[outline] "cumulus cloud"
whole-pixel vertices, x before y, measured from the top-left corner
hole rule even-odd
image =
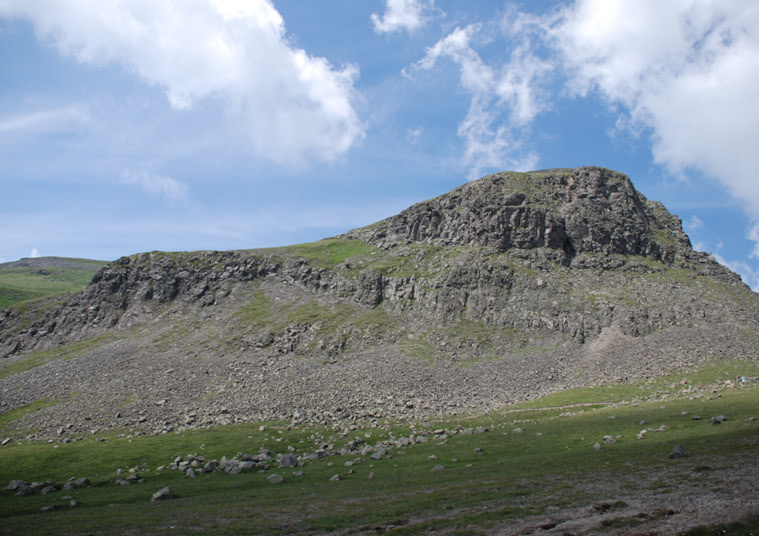
[[[269,0],[127,0],[116,2],[69,0],[0,0],[0,17],[29,19],[38,35],[64,55],[90,65],[117,63],[151,85],[162,88],[174,110],[189,110],[205,99],[220,99],[245,121],[255,152],[279,162],[315,157],[330,160],[342,155],[364,136],[364,129],[354,108],[357,67],[349,65],[337,69],[324,58],[314,57],[294,45],[287,36],[283,19]]]
[[[470,96],[470,105],[466,116],[458,126],[458,134],[464,141],[464,163],[470,168],[469,179],[475,179],[486,169],[510,169],[521,170],[534,168],[539,160],[536,154],[522,152],[522,131],[546,106],[538,81],[550,72],[551,66],[549,62],[538,57],[531,51],[530,43],[532,38],[528,31],[523,34],[519,43],[513,47],[507,61],[501,65],[488,65],[475,49],[475,41],[483,29],[482,24],[473,24],[463,28],[457,28],[426,51],[426,55],[413,66],[413,70],[430,70],[443,59],[448,59],[458,66],[460,74],[460,83]]]
[[[186,185],[172,178],[141,172],[134,172],[128,171],[123,173],[122,183],[135,186],[152,195],[158,195],[164,197],[173,203],[184,201],[187,199],[188,189]]]
[[[38,248],[32,248],[30,252],[30,258],[38,258],[40,255],[37,249]]]
[[[759,134],[759,101],[755,95],[759,80],[759,7],[754,0],[683,0],[662,3],[656,0],[580,0],[563,13],[551,36],[564,61],[574,94],[583,95],[596,91],[612,105],[623,105],[634,122],[653,129],[655,159],[677,173],[696,168],[724,184],[736,199],[741,200],[754,218],[759,218],[759,182],[755,178],[755,170],[759,168],[759,153],[754,146]]]
[[[428,14],[432,9],[434,4],[434,0],[430,0],[428,4],[419,0],[385,0],[385,13],[381,16],[375,13],[371,13],[371,19],[376,33],[390,33],[405,30],[409,32],[413,32],[423,26],[427,20]]]

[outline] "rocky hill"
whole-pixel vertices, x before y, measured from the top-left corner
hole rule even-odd
[[[81,294],[23,303],[0,313],[0,413],[46,399],[45,408],[14,421],[12,433],[77,435],[98,428],[127,428],[149,433],[242,421],[278,419],[327,423],[358,419],[407,418],[486,410],[572,386],[657,376],[663,372],[721,358],[755,359],[759,345],[759,297],[710,255],[694,251],[679,219],[635,190],[627,175],[591,167],[489,175],[368,227],[316,243],[264,250],[178,253],[151,252],[122,258],[100,270]]]

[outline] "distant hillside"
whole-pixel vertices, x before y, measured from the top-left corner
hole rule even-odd
[[[0,309],[26,300],[58,294],[81,289],[87,286],[96,271],[108,263],[103,261],[54,257],[42,257],[38,258],[25,258],[18,261],[0,264]]]

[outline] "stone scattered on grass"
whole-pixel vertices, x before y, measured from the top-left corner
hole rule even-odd
[[[673,449],[669,456],[670,459],[677,459],[687,457],[688,455],[687,453],[682,446],[678,445],[676,445]]]
[[[167,486],[154,493],[151,497],[151,502],[174,499],[177,497],[170,487]]]
[[[444,470],[444,466],[440,464],[435,464],[432,469],[431,471],[433,472],[437,472],[443,470]]]
[[[9,483],[5,488],[5,490],[10,491],[16,491],[22,488],[22,487],[26,487],[29,486],[29,483],[21,480],[17,480],[13,479]]]
[[[330,479],[330,481],[339,481],[340,479],[340,475],[338,474],[334,474]]]
[[[271,484],[279,484],[283,482],[284,482],[284,478],[281,475],[277,474],[272,474],[267,477],[267,482]]]

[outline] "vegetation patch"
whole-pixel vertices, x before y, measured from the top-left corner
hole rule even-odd
[[[315,242],[270,249],[264,251],[280,252],[303,257],[315,265],[332,268],[350,259],[360,259],[375,254],[378,249],[359,240],[351,239],[330,238]]]
[[[84,288],[98,269],[106,264],[106,262],[80,259],[42,258],[38,259],[30,259],[28,266],[17,262],[0,264],[0,309],[28,300],[53,295],[65,293]]]
[[[15,408],[6,412],[0,413],[0,430],[4,430],[10,423],[27,415],[43,409],[49,407],[56,405],[59,401],[51,399],[41,399],[20,407]]]

